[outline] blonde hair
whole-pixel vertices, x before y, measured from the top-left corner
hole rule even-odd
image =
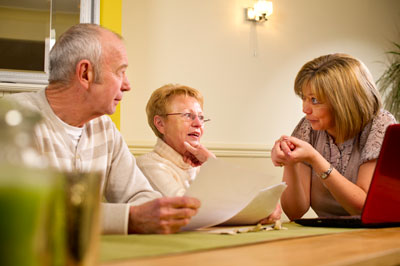
[[[178,84],[167,84],[155,90],[150,97],[146,106],[146,111],[148,123],[151,128],[157,137],[162,138],[163,136],[158,130],[154,124],[154,118],[156,115],[163,116],[167,113],[167,108],[170,99],[174,96],[179,95],[183,95],[195,98],[203,109],[203,97],[199,91],[193,88],[186,86]]]
[[[304,88],[308,86],[312,92],[320,102],[327,103],[330,108],[334,118],[336,134],[336,142],[340,143],[357,135],[374,117],[380,110],[382,105],[380,96],[372,76],[366,66],[360,61],[349,55],[337,53],[321,56],[307,63],[301,68],[296,77],[294,86],[294,90],[297,95],[301,97]]]

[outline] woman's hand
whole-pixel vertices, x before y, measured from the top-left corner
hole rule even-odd
[[[318,153],[311,145],[294,137],[283,136],[278,140],[276,141],[271,153],[271,158],[275,166],[281,166],[285,165],[285,168],[283,172],[283,180],[288,186],[282,194],[281,199],[282,208],[289,219],[291,220],[302,217],[310,207],[311,176],[312,172],[310,167],[302,163],[298,163],[309,157],[309,154]]]
[[[276,206],[275,210],[267,217],[261,220],[259,223],[264,224],[270,224],[274,223],[279,220],[281,219],[282,211],[280,204],[278,203]]]
[[[291,151],[295,149],[295,145],[288,140],[289,138],[288,136],[283,135],[281,138],[276,141],[272,149],[271,153],[271,157],[272,161],[275,166],[279,166],[281,167],[288,163],[290,163],[288,160],[288,156],[291,152]]]
[[[189,143],[185,141],[184,144],[187,150],[183,157],[184,162],[188,163],[194,167],[199,166],[206,162],[208,158],[213,157],[211,158],[216,158],[215,155],[206,148],[201,144],[196,145],[198,146],[193,146]]]
[[[309,143],[299,139],[295,137],[288,137],[285,141],[286,143],[290,143],[290,145],[293,145],[291,150],[285,149],[285,154],[286,162],[292,163],[303,162],[307,162],[312,166],[318,156],[322,157],[321,156],[318,151],[315,150]]]
[[[282,136],[279,140],[276,141],[271,152],[271,157],[272,161],[275,166],[282,166],[296,163],[301,162],[306,162],[312,165],[315,159],[319,154],[310,144],[295,137]]]

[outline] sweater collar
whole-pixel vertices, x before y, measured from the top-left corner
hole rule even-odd
[[[183,156],[177,152],[170,146],[163,141],[162,139],[158,138],[156,144],[154,148],[154,151],[162,157],[173,162],[176,165],[182,169],[186,169],[185,170],[193,168],[192,166],[188,164],[183,161]]]

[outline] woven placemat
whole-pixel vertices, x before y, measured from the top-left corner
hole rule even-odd
[[[198,251],[256,243],[284,239],[319,235],[346,232],[365,229],[332,228],[306,227],[293,223],[284,223],[283,225],[288,230],[278,230],[243,233],[233,235],[217,234],[212,234],[200,231],[184,232],[167,235],[158,235],[154,234],[146,235],[104,235],[101,239],[99,259],[102,262],[148,257],[153,256],[168,255],[181,253]]]

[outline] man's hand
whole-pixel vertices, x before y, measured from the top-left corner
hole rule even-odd
[[[194,167],[199,166],[205,162],[208,158],[213,157],[211,158],[216,158],[214,154],[201,144],[196,145],[198,146],[193,146],[189,143],[185,141],[184,144],[186,148],[187,152],[183,155],[183,160]]]
[[[200,206],[200,201],[194,198],[186,197],[170,197],[172,198],[163,197],[150,201],[138,206],[131,206],[129,216],[128,233],[134,233],[149,234],[153,233],[162,234],[168,234],[177,232],[183,226],[187,225],[192,217],[197,213],[197,210]]]

